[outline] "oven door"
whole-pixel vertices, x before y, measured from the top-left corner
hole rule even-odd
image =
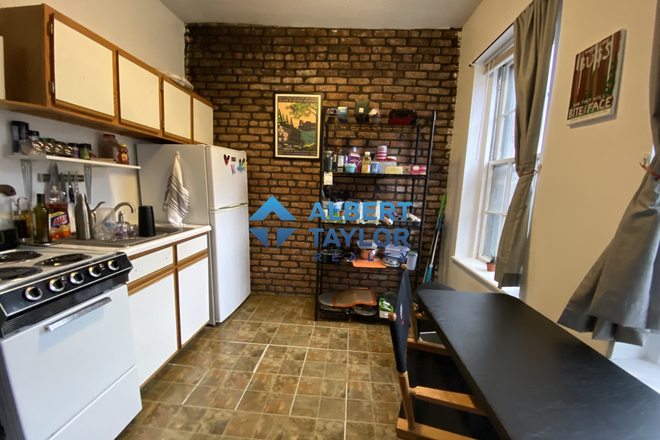
[[[4,421],[10,437],[12,431],[26,440],[49,438],[78,415],[136,365],[126,285],[122,285],[4,339],[0,339],[0,351],[5,366],[0,384],[3,402],[8,420]],[[127,390],[126,403],[140,398],[136,382],[135,390]]]

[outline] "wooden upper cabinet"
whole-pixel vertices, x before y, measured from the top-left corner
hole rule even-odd
[[[208,102],[194,96],[193,97],[193,141],[196,143],[200,143],[209,145],[213,145],[214,140],[213,125],[213,107]]]
[[[210,102],[187,90],[153,68],[79,24],[46,5],[42,5],[0,8],[0,34],[4,39],[6,101],[19,111],[133,137],[164,139],[171,142],[213,144],[213,109]]]
[[[103,118],[114,119],[116,112],[115,95],[116,97],[115,48],[100,38],[60,14],[56,13],[52,17],[51,32],[53,53],[52,60],[52,80],[54,84],[51,88],[55,105],[64,107]]]
[[[191,142],[192,134],[192,99],[190,93],[164,76],[162,79],[163,109],[163,131],[164,137],[173,139],[182,142]]]
[[[118,79],[119,101],[119,119],[122,124],[135,126],[142,129],[160,132],[161,126],[161,109],[160,76],[156,71],[144,63],[124,52],[118,51]]]

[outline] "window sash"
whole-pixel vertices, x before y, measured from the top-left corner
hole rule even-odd
[[[515,158],[504,159],[491,161],[487,165],[487,174],[485,191],[484,196],[484,201],[480,216],[480,232],[477,258],[482,261],[488,262],[490,255],[484,255],[484,247],[486,240],[486,223],[488,215],[495,215],[501,217],[498,234],[501,237],[502,230],[506,217],[511,196],[511,182],[515,168]],[[507,165],[507,170],[505,180],[502,206],[507,211],[496,211],[488,209],[490,200],[492,185],[493,169],[499,165]]]

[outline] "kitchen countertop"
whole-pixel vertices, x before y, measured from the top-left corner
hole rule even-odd
[[[187,230],[167,235],[163,237],[132,246],[124,247],[94,246],[78,245],[74,242],[54,244],[55,247],[64,248],[76,249],[83,252],[85,249],[110,252],[114,251],[119,252],[124,252],[129,258],[135,255],[168,245],[177,242],[205,233],[211,230],[210,225],[195,225],[187,224],[184,226]],[[164,224],[157,224],[157,226],[171,226]]]

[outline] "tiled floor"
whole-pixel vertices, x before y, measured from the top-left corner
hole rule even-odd
[[[277,296],[251,296],[231,318],[216,328],[208,327],[142,389],[143,409],[119,438],[123,440],[163,439],[170,440],[209,440],[246,438],[291,440],[396,439],[394,427],[398,413],[400,400],[388,327],[384,325],[371,325],[341,322],[313,322],[313,298]]]

